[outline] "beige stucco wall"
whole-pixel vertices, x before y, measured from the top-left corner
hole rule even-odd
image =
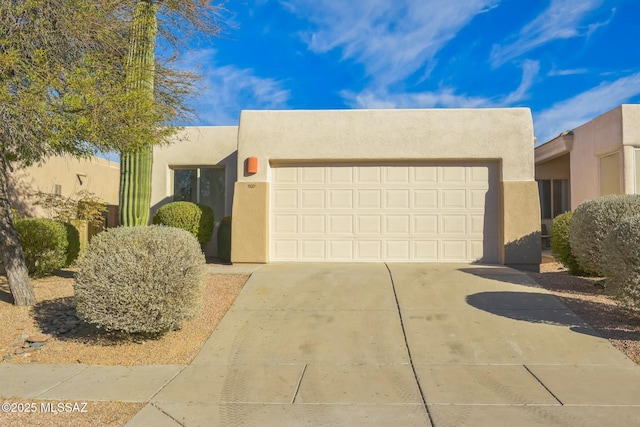
[[[539,204],[534,176],[533,133],[531,112],[524,108],[509,109],[352,110],[306,111],[242,111],[238,134],[238,181],[242,183],[270,183],[270,162],[284,163],[319,162],[335,162],[425,160],[479,160],[498,161],[501,167],[500,181],[514,183],[501,189],[502,225],[508,224],[508,228],[500,232],[502,259],[512,264],[531,265],[534,270],[539,262]],[[233,245],[232,262],[268,262],[269,209],[255,211],[254,200],[237,192],[234,202]],[[248,157],[258,157],[260,170],[255,174],[246,174],[245,163]],[[257,224],[264,228],[260,234],[267,237],[258,242],[242,230],[255,228]],[[254,188],[255,200],[269,200],[268,185]],[[518,242],[519,251],[505,250],[505,244]],[[245,246],[261,256],[252,259],[244,251]],[[239,213],[252,210],[257,214],[240,218]],[[533,198],[527,203],[520,203],[523,196]]]
[[[224,166],[226,171],[225,176],[226,187],[225,192],[225,215],[231,215],[234,189],[237,173],[237,136],[238,128],[234,126],[201,126],[199,127],[187,127],[176,136],[176,142],[170,145],[154,148],[153,159],[151,205],[151,218],[159,207],[171,201],[173,194],[172,167],[202,167],[215,165]],[[212,239],[205,249],[205,253],[209,256],[217,256],[217,246],[216,241],[217,225]],[[218,223],[221,218],[216,218],[216,223]]]
[[[625,104],[597,117],[574,130],[574,142],[571,154],[571,208],[574,209],[583,201],[602,195],[600,171],[600,157],[620,151],[619,178],[621,192],[628,194],[635,194],[635,147],[640,147],[640,105]],[[610,182],[616,177],[607,177]]]
[[[590,121],[574,130],[574,143],[571,155],[571,210],[575,209],[579,204],[586,200],[601,196],[600,181],[600,157],[622,150],[622,108],[618,107]]]
[[[313,111],[242,111],[238,136],[238,181],[269,181],[269,160],[314,161],[331,159],[340,160],[474,159],[501,160],[503,164],[502,179],[506,181],[522,181],[532,179],[534,173],[533,150],[533,132],[530,110],[523,108],[509,109],[436,109],[414,110],[335,110]],[[245,159],[251,156],[258,157],[260,170],[256,175],[245,176],[243,170]]]
[[[640,165],[637,160],[637,150],[640,149],[640,105],[625,104],[621,106],[622,110],[623,134],[623,189],[625,194],[640,194],[640,188],[638,188],[638,181],[637,176],[640,175]]]
[[[9,194],[12,206],[28,216],[41,217],[48,217],[47,212],[39,206],[34,205],[35,200],[32,195],[37,192],[54,193],[56,184],[61,186],[61,195],[65,197],[71,197],[83,190],[89,191],[102,199],[110,205],[118,205],[120,167],[119,163],[96,157],[85,159],[79,159],[68,156],[54,156],[42,163],[23,168],[14,166],[14,172],[10,173]]]

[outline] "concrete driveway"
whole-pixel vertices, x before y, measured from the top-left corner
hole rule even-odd
[[[151,403],[128,425],[183,426],[473,426],[636,426],[640,421],[640,368],[600,337],[577,316],[522,273],[503,267],[468,265],[414,264],[274,264],[257,269],[195,360],[153,397]]]

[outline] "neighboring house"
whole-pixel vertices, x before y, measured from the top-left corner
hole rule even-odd
[[[377,262],[471,262],[496,263],[537,270],[540,262],[540,210],[534,178],[532,118],[529,109],[518,109],[283,111],[242,111],[238,127],[209,127],[187,128],[182,135],[186,141],[154,149],[152,201],[153,211],[170,200],[190,200],[208,204],[214,208],[217,223],[221,216],[233,213],[232,232],[232,263],[288,261]],[[208,254],[215,255],[215,245],[209,245]]]
[[[541,207],[541,219],[549,231],[552,218],[563,212],[574,209],[583,201],[609,194],[638,194],[640,187],[640,105],[630,105],[626,104],[610,111],[535,148],[535,177],[538,183]]]
[[[29,167],[21,168],[14,165],[14,172],[9,174],[9,198],[13,207],[25,216],[36,217],[47,217],[48,213],[43,207],[36,204],[37,198],[35,194],[39,192],[60,195],[67,198],[74,198],[80,191],[85,190],[94,194],[106,202],[108,207],[107,220],[107,226],[112,227],[118,225],[118,204],[120,167],[119,163],[96,157],[85,159],[79,159],[69,156],[54,156],[39,164],[35,164]]]

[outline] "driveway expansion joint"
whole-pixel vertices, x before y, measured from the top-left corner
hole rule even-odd
[[[393,276],[388,264],[384,263],[385,266],[388,272],[393,292],[398,314],[401,328],[406,349],[409,360],[409,364],[411,368],[415,382],[417,386],[420,396],[423,405],[429,420],[431,427],[436,425],[433,418],[426,401],[413,361],[410,349],[408,342],[405,328],[402,315],[402,311],[399,302],[394,281]]]

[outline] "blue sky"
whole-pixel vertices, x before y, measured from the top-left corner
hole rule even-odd
[[[184,125],[237,125],[240,111],[246,109],[445,108],[530,107],[538,145],[621,104],[640,102],[640,49],[637,42],[640,32],[640,0],[630,0],[228,0],[226,17],[231,24],[222,38],[194,46],[180,57],[185,67],[194,68],[203,76],[199,97],[192,102],[198,113],[197,121]]]

